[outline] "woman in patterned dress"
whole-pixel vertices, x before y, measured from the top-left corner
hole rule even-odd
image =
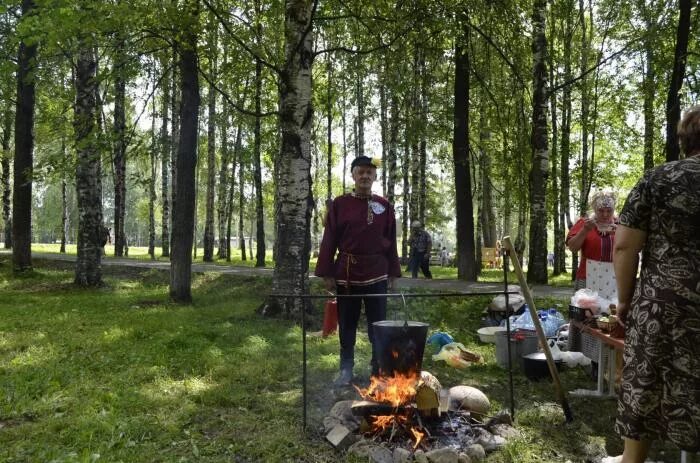
[[[682,449],[693,452],[700,452],[700,105],[689,109],[678,127],[680,145],[687,158],[667,163],[648,171],[630,193],[621,214],[615,244],[614,261],[619,297],[618,316],[626,328],[622,385],[618,403],[617,431],[624,439],[623,463],[644,462],[653,439],[670,441]],[[641,250],[643,256],[640,279],[635,282],[638,256]]]

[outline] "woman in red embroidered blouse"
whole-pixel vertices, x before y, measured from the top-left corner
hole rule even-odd
[[[612,262],[612,258],[616,224],[616,220],[614,216],[615,197],[612,192],[602,190],[595,193],[591,200],[591,206],[594,212],[593,216],[580,218],[569,231],[566,240],[567,247],[573,254],[581,250],[582,255],[576,275],[575,290],[586,287],[586,263],[588,259],[605,262]]]

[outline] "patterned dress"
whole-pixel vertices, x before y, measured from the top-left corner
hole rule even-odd
[[[694,156],[683,160],[667,163],[647,172],[631,192],[620,216],[620,224],[648,232],[642,255],[642,271],[635,289],[626,329],[622,386],[618,406],[617,432],[623,437],[649,441],[657,438],[674,443],[682,449],[695,452],[700,451],[700,157]]]

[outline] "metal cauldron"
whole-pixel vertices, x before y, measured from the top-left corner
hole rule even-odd
[[[393,376],[398,373],[406,375],[413,372],[420,374],[429,324],[420,322],[397,320],[386,320],[373,323],[375,349],[380,373],[385,376]]]

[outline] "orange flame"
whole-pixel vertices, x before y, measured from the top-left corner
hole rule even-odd
[[[410,431],[413,435],[416,442],[415,443],[413,447],[414,451],[418,446],[422,440],[425,435],[425,433],[418,431],[415,427],[411,427]]]
[[[383,403],[387,403],[397,408],[396,413],[384,416],[371,415],[371,431],[374,433],[380,433],[394,425],[394,423],[409,429],[415,441],[414,449],[416,449],[426,434],[411,426],[409,422],[409,417],[398,412],[398,407],[405,405],[411,402],[415,399],[416,389],[420,377],[414,370],[406,374],[396,374],[390,377],[386,376],[372,376],[368,387],[363,389],[355,386],[355,388],[363,399]]]
[[[419,377],[414,371],[407,374],[397,374],[391,377],[377,376],[372,376],[370,380],[370,384],[367,388],[363,389],[355,387],[362,398],[383,403],[388,403],[396,407],[411,402],[414,398]]]

